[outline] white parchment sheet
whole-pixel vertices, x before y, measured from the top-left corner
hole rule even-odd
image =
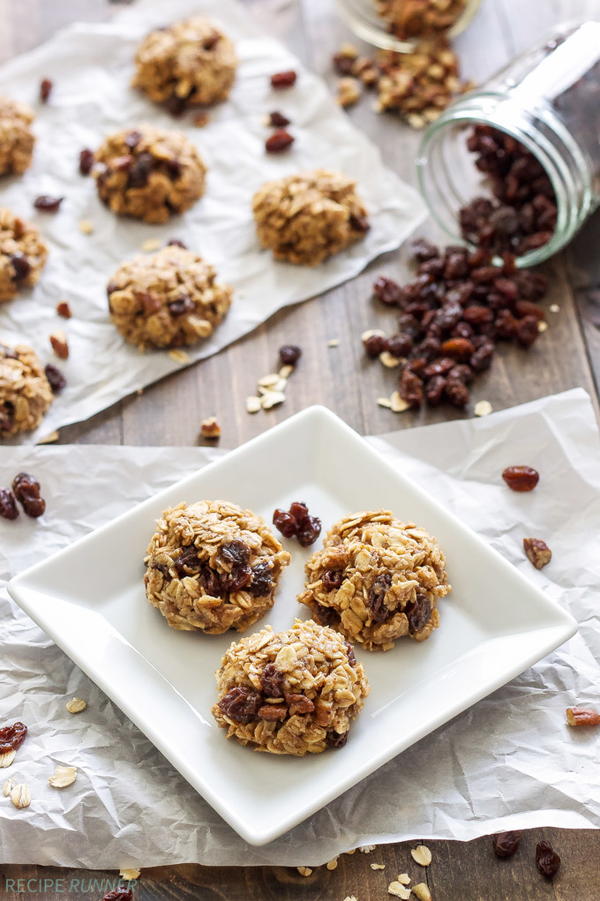
[[[596,731],[571,731],[564,723],[564,708],[575,703],[598,705],[600,692],[600,568],[597,542],[600,523],[600,447],[592,407],[584,390],[577,389],[483,418],[418,428],[370,440],[391,462],[422,485],[571,612],[580,625],[576,637],[515,680],[406,751],[310,819],[268,846],[250,847],[198,796],[151,744],[0,589],[0,723],[24,720],[31,730],[10,770],[1,770],[1,778],[13,773],[31,785],[34,803],[21,811],[0,796],[0,862],[108,868],[129,864],[145,866],[191,862],[219,865],[318,865],[357,845],[421,838],[469,839],[498,830],[546,825],[574,827],[600,827],[600,745]],[[31,470],[42,480],[49,510],[41,521],[0,522],[0,585],[12,575],[208,462],[218,451],[195,448],[61,446],[36,448],[0,448],[0,485],[6,485],[17,469]],[[528,463],[539,468],[543,480],[534,494],[525,497],[508,491],[498,476],[505,465]],[[538,573],[522,555],[522,536],[543,537],[555,553],[550,566]],[[80,775],[75,785],[61,793],[47,787],[46,781],[55,763],[77,765]],[[64,710],[65,699],[74,695],[88,699],[89,709],[74,717]]]
[[[41,77],[50,77],[55,85],[48,104],[35,106],[37,143],[32,167],[23,177],[0,180],[0,204],[37,223],[50,247],[49,261],[36,289],[0,307],[0,339],[11,344],[21,340],[34,346],[45,362],[55,362],[47,336],[58,327],[66,331],[71,349],[69,360],[59,364],[68,379],[68,388],[57,398],[37,433],[19,439],[28,443],[64,425],[84,419],[181,366],[163,350],[144,354],[126,344],[107,317],[106,284],[121,261],[140,251],[145,240],[179,238],[216,266],[220,279],[234,286],[234,303],[226,319],[209,341],[187,350],[193,361],[211,355],[257,326],[281,308],[319,294],[358,274],[378,254],[396,248],[425,217],[424,205],[417,192],[384,167],[378,150],[353,126],[328,93],[323,81],[307,71],[280,42],[259,33],[249,13],[232,0],[169,0],[141,0],[107,24],[80,24],[65,29],[44,45],[0,67],[0,92],[30,103],[35,101]],[[198,148],[208,167],[206,193],[192,209],[163,226],[149,225],[114,216],[98,200],[93,179],[78,174],[79,150],[97,147],[107,133],[144,121],[184,131]],[[251,196],[266,180],[317,167],[333,168],[356,178],[370,215],[371,229],[364,240],[318,267],[300,267],[276,262],[258,246],[251,211]],[[193,127],[191,115],[175,120],[130,86],[136,43],[151,28],[193,13],[208,13],[235,41],[240,65],[230,100],[215,107],[205,128]],[[266,154],[264,116],[274,109],[285,111],[297,140],[289,152],[279,155]],[[276,91],[270,88],[270,74],[292,68],[300,74],[293,89]],[[32,202],[40,194],[65,196],[58,214],[36,213]],[[74,316],[67,322],[55,315],[56,302],[67,298]],[[96,229],[92,235],[81,234],[79,221],[90,220]]]

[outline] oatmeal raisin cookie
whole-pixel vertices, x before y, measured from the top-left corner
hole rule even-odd
[[[120,266],[108,285],[108,302],[112,321],[127,341],[144,350],[150,347],[171,348],[191,345],[210,336],[226,314],[231,304],[232,289],[215,281],[216,271],[198,255],[176,245],[169,245],[151,255],[141,254]]]
[[[0,302],[10,301],[21,289],[32,287],[38,282],[47,258],[47,247],[36,227],[26,222],[5,208],[0,208]]]
[[[132,85],[141,89],[156,103],[166,103],[174,114],[181,113],[187,106],[213,104],[227,98],[235,77],[237,62],[233,42],[210,21],[200,16],[196,16],[149,33],[140,44],[135,57],[136,69]]]
[[[0,175],[9,174],[22,174],[30,165],[34,147],[35,139],[30,127],[34,117],[33,111],[25,104],[0,96]]]
[[[178,505],[165,511],[160,518],[147,550],[145,582],[147,600],[159,609],[171,627],[180,630],[220,634],[232,628],[241,632],[261,617],[273,606],[275,592],[282,570],[290,562],[290,557],[259,516],[232,503],[217,500]]]
[[[227,730],[227,736],[260,751],[301,756],[343,746],[346,742],[351,723],[363,706],[369,687],[362,665],[357,662],[352,648],[338,632],[309,620],[302,622],[297,620],[292,629],[275,634],[270,626],[231,645],[226,653],[216,674],[219,698],[212,711],[219,725]]]
[[[182,132],[160,129],[146,123],[108,136],[95,154],[94,175],[100,199],[115,213],[134,217],[149,223],[164,223],[174,214],[179,214],[190,208],[204,192],[205,166],[195,147]]]
[[[21,432],[30,431],[38,426],[53,400],[52,390],[36,354],[31,347],[24,345],[9,347],[0,343],[0,438],[9,438]]]
[[[445,558],[436,540],[423,529],[411,523],[404,523],[394,518],[391,512],[381,510],[374,512],[362,512],[346,517],[336,524],[326,536],[323,548],[315,552],[306,564],[306,585],[298,600],[308,606],[314,619],[342,632],[349,640],[359,642],[368,650],[387,650],[393,647],[396,639],[407,636],[423,642],[439,624],[437,601],[451,590],[445,568]]]
[[[316,265],[364,237],[369,227],[366,209],[357,194],[355,181],[338,173],[319,169],[311,172],[290,176],[266,183],[253,196],[253,211],[259,240],[264,247],[272,250],[276,259],[296,264]]]

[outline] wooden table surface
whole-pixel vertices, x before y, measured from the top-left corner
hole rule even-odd
[[[358,337],[366,327],[384,327],[394,317],[375,308],[369,300],[371,283],[381,273],[403,280],[409,277],[404,254],[397,251],[377,260],[363,275],[323,296],[278,313],[263,326],[214,357],[171,376],[84,422],[61,430],[61,443],[197,445],[200,419],[216,414],[222,426],[222,447],[234,447],[312,403],[325,403],[362,434],[375,434],[460,416],[447,408],[395,415],[376,405],[375,398],[393,391],[395,375],[364,362]],[[572,831],[547,828],[526,832],[520,853],[509,862],[495,859],[488,837],[467,843],[430,841],[434,861],[425,872],[411,862],[410,843],[382,846],[370,854],[343,855],[333,872],[321,866],[307,878],[288,868],[213,868],[190,865],[144,870],[134,896],[145,899],[226,899],[230,901],[283,901],[300,898],[340,901],[353,894],[359,901],[386,899],[388,883],[400,872],[408,871],[415,881],[427,881],[434,901],[537,901],[541,899],[596,901],[600,898],[600,833],[593,831]],[[560,311],[550,315],[550,327],[530,352],[503,347],[487,374],[474,386],[474,400],[487,399],[496,410],[581,385],[596,399],[600,371],[600,265],[597,252],[600,218],[592,217],[567,252],[551,261],[552,289],[548,302],[558,304]],[[600,18],[600,0],[483,0],[481,11],[470,29],[457,40],[465,75],[481,81],[560,20],[576,16]],[[336,17],[334,0],[245,0],[249,12],[270,32],[285,41],[311,67],[334,85],[329,57],[350,34]],[[0,0],[0,61],[33,47],[73,20],[102,21],[119,9],[107,0]],[[0,899],[29,896],[39,899],[100,897],[104,890],[95,890],[89,879],[114,879],[116,874],[2,865],[0,835]],[[388,116],[377,116],[366,99],[348,114],[379,146],[387,164],[414,185],[414,161],[419,136]],[[289,386],[285,405],[266,414],[248,416],[243,398],[253,391],[256,378],[273,369],[279,345],[292,342],[303,346],[303,361]],[[533,865],[535,843],[543,838],[550,839],[564,860],[555,883],[545,882]],[[370,862],[385,863],[385,870],[372,871]],[[332,337],[340,340],[334,349],[326,344]],[[431,225],[423,231],[436,238]]]

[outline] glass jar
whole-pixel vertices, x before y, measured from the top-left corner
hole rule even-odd
[[[457,211],[483,191],[481,177],[466,146],[466,133],[476,124],[488,125],[514,138],[535,156],[547,174],[555,194],[557,221],[552,237],[546,244],[519,257],[516,263],[523,267],[536,264],[548,258],[569,242],[583,222],[600,202],[600,22],[588,21],[559,27],[544,43],[517,57],[482,87],[454,101],[425,132],[418,155],[417,165],[420,187],[432,215],[453,240],[462,242]]]
[[[381,49],[392,50],[401,53],[413,53],[418,45],[418,40],[421,36],[402,39],[391,33],[389,22],[380,16],[377,11],[376,0],[336,0],[339,12],[356,36]],[[451,27],[443,32],[446,37],[452,38],[458,35],[469,25],[480,5],[480,0],[465,0],[464,9]],[[423,38],[431,38],[431,33],[422,35]]]

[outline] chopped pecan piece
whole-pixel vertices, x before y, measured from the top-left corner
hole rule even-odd
[[[536,569],[541,569],[549,563],[552,557],[552,551],[542,539],[532,538],[523,538],[523,547],[527,557]]]

